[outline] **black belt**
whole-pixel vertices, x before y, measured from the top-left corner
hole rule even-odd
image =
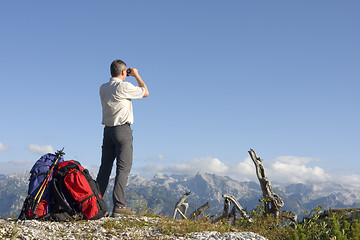
[[[128,123],[121,124],[123,125],[109,126],[104,126],[110,128],[121,126],[130,126],[131,124],[127,122]]]

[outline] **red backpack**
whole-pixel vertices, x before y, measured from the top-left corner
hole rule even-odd
[[[55,219],[60,221],[67,220],[83,219],[90,220],[100,219],[108,214],[107,210],[107,206],[100,193],[99,187],[95,180],[91,176],[88,171],[81,166],[79,162],[73,160],[69,161],[66,161],[59,163],[55,169],[53,177],[52,202],[52,209],[51,214]],[[68,219],[70,215],[72,218]]]

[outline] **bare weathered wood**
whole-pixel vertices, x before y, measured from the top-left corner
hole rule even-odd
[[[224,205],[224,210],[222,214],[218,217],[213,220],[212,222],[216,222],[224,218],[229,219],[232,217],[234,220],[235,222],[236,218],[236,211],[237,211],[246,219],[250,222],[252,222],[252,220],[248,215],[246,212],[238,202],[232,195],[228,194],[224,194],[223,197],[225,198]],[[233,204],[233,207],[230,212],[231,204]]]
[[[186,214],[187,211],[189,206],[188,203],[185,203],[186,198],[190,195],[191,191],[185,193],[176,205],[174,211],[173,215],[173,219],[175,219],[178,212],[183,219],[187,219]],[[179,209],[182,208],[182,210]]]
[[[265,212],[268,214],[274,214],[275,217],[279,217],[280,211],[284,204],[283,200],[276,194],[272,192],[270,180],[265,176],[265,172],[262,163],[262,159],[256,155],[255,151],[252,149],[250,149],[249,153],[255,165],[256,169],[256,173],[259,180],[260,184],[263,194],[264,199],[266,200],[264,204],[265,204]]]
[[[246,212],[243,208],[233,196],[228,194],[224,194],[223,197],[229,199],[234,206],[233,210],[231,211],[235,213],[235,209],[246,219],[248,219],[251,223],[251,220],[247,213]]]
[[[190,219],[194,220],[195,219],[206,210],[210,207],[210,203],[208,202],[206,203],[202,206],[197,209],[190,215]]]

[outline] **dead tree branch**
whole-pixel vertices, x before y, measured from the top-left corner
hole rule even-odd
[[[191,191],[185,193],[176,205],[174,211],[173,215],[173,219],[176,219],[176,214],[179,213],[179,214],[183,219],[187,219],[186,214],[186,213],[188,209],[189,205],[188,203],[185,203],[186,198],[190,195]],[[182,208],[182,210],[179,209]]]
[[[225,198],[224,205],[224,209],[223,214],[216,218],[211,222],[216,222],[222,220],[220,219],[226,218],[228,219],[233,218],[234,222],[236,219],[236,211],[237,211],[246,219],[250,222],[252,222],[252,220],[248,215],[246,212],[233,196],[228,194],[224,194],[223,197]],[[230,212],[231,202],[233,205],[233,207]]]
[[[200,207],[191,214],[190,217],[191,220],[194,220],[201,214],[210,207],[210,203],[208,201],[207,203]]]
[[[280,211],[284,204],[283,200],[276,194],[271,190],[271,184],[269,179],[265,176],[265,172],[262,163],[262,159],[256,155],[255,151],[252,149],[250,149],[249,153],[255,165],[256,169],[257,177],[258,177],[265,201],[265,212],[268,214],[273,214],[277,218],[279,217]]]

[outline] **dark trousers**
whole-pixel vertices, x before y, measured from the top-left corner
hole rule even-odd
[[[114,185],[113,194],[113,198],[114,208],[126,206],[126,202],[125,191],[128,179],[129,174],[132,166],[133,154],[133,140],[131,126],[128,124],[118,126],[112,127],[105,127],[104,130],[102,150],[102,154],[101,163],[97,177],[97,181],[99,185],[102,196],[104,196],[108,184],[114,161],[116,158],[116,175]]]

